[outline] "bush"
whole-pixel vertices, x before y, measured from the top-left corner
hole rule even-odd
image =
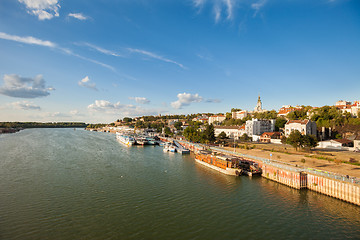
[[[349,161],[351,163],[357,163],[358,161],[354,158],[350,158]]]

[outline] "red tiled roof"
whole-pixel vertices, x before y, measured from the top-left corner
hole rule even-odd
[[[295,123],[306,124],[310,121],[307,119],[303,120],[289,120],[286,124],[286,125],[288,124]]]
[[[347,139],[334,139],[334,141],[344,144],[342,143],[352,143],[352,141]]]
[[[263,137],[266,135],[271,136],[269,137],[274,136],[280,136],[281,135],[280,132],[265,132],[260,136]]]
[[[213,128],[218,129],[241,129],[241,127],[237,126],[216,126]]]

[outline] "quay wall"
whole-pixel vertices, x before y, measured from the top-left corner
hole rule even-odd
[[[358,180],[350,179],[345,176],[341,176],[336,174],[326,173],[312,169],[301,168],[289,165],[276,161],[248,155],[232,152],[216,147],[210,147],[211,150],[242,157],[258,163],[262,170],[262,177],[275,181],[296,189],[307,189],[321,193],[360,206],[360,183]],[[204,149],[200,144],[195,144],[184,141],[178,141],[185,147],[193,151]]]
[[[307,175],[305,172],[297,171],[291,171],[277,167],[266,164],[262,164],[262,176],[266,178],[283,184],[294,188],[299,189],[307,188]]]
[[[307,176],[307,188],[314,191],[345,201],[358,205],[360,205],[360,185],[335,179],[328,178],[326,177],[308,173]]]

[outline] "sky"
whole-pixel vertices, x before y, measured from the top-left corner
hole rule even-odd
[[[340,99],[351,101],[360,100],[360,1],[354,0],[127,0],[0,0],[0,121],[80,121],[88,123],[108,123],[124,117],[165,114],[216,113],[228,112],[233,108],[253,110],[260,94],[264,110],[277,110],[284,105],[306,105],[317,106],[332,105]]]

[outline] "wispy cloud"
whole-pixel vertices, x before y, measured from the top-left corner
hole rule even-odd
[[[184,69],[186,69],[183,64],[179,63],[175,61],[161,56],[151,52],[139,49],[129,48],[127,48],[127,50],[133,53],[137,53],[154,59],[160,60],[165,62],[174,64]]]
[[[44,40],[39,39],[31,36],[21,37],[22,36],[11,35],[6,33],[0,32],[0,39],[3,39],[18,42],[27,44],[32,45],[37,45],[50,48],[52,49],[56,49],[68,55],[70,55],[81,59],[101,66],[109,69],[115,72],[116,72],[114,68],[114,67],[96,60],[85,57],[75,53],[68,49],[59,46],[55,43],[50,41]]]
[[[184,93],[186,92],[182,93],[179,93],[177,96],[178,100],[173,102],[171,102],[171,106],[176,109],[180,109],[185,106],[189,106],[192,103],[198,102],[202,102],[203,101],[203,97],[202,97],[197,94]]]
[[[91,82],[88,76],[86,76],[86,77],[79,81],[78,84],[80,86],[88,88],[93,90],[98,91],[98,90],[95,83]]]
[[[251,8],[255,10],[254,15],[252,16],[256,17],[256,16],[261,9],[263,8],[267,1],[268,0],[262,0],[256,3],[251,4]]]
[[[86,43],[82,43],[79,45],[83,45],[88,47],[101,53],[112,56],[118,57],[122,57],[124,56],[120,54],[115,52],[116,51],[110,51],[112,50],[105,49],[101,47],[88,43],[84,42]]]
[[[34,103],[27,101],[22,101],[18,102],[15,102],[11,103],[11,107],[12,106],[15,108],[23,110],[41,110],[40,106],[34,104]]]
[[[221,16],[221,8],[218,4],[214,6],[215,21],[217,24],[220,20]]]
[[[10,97],[23,98],[31,98],[44,97],[50,95],[50,91],[55,89],[53,88],[45,86],[45,81],[42,75],[38,75],[34,78],[30,78],[22,77],[13,73],[12,75],[4,75],[3,82],[4,80],[4,85],[0,87],[0,94],[5,95]]]
[[[2,32],[0,32],[0,39],[8,40],[18,42],[27,44],[43,46],[52,48],[56,48],[57,46],[56,44],[50,41],[43,40],[30,36],[22,37],[14,35],[12,35]]]
[[[227,9],[227,19],[230,20],[233,18],[233,8],[234,4],[233,0],[225,0],[225,4]]]
[[[202,7],[204,4],[206,0],[193,0],[193,3],[195,7]]]
[[[129,97],[130,100],[135,100],[137,103],[142,104],[149,104],[150,102],[151,101],[144,97]]]
[[[89,19],[89,18],[81,13],[70,13],[69,12],[68,17],[70,17],[83,21]]]
[[[248,9],[254,11],[253,17],[256,17],[257,15],[266,4],[267,0],[248,1],[232,0],[192,0],[193,7],[197,9],[199,14],[205,6],[209,6],[212,11],[215,22],[218,23],[222,21],[226,21],[233,22],[236,16],[236,10],[240,7],[244,9]],[[335,0],[328,0],[331,1],[337,1]]]
[[[210,1],[202,0],[193,0],[193,5],[194,7],[199,9],[199,11],[203,8],[206,3],[213,4],[212,8],[214,15],[214,19],[217,24],[221,19],[223,15],[223,11],[224,12],[224,16],[226,16],[226,20],[232,20],[234,15],[234,9],[236,1],[237,0],[214,0]]]
[[[39,20],[48,20],[59,16],[59,13],[60,5],[58,0],[18,0],[18,1],[26,6],[27,10],[28,13],[37,16]]]

